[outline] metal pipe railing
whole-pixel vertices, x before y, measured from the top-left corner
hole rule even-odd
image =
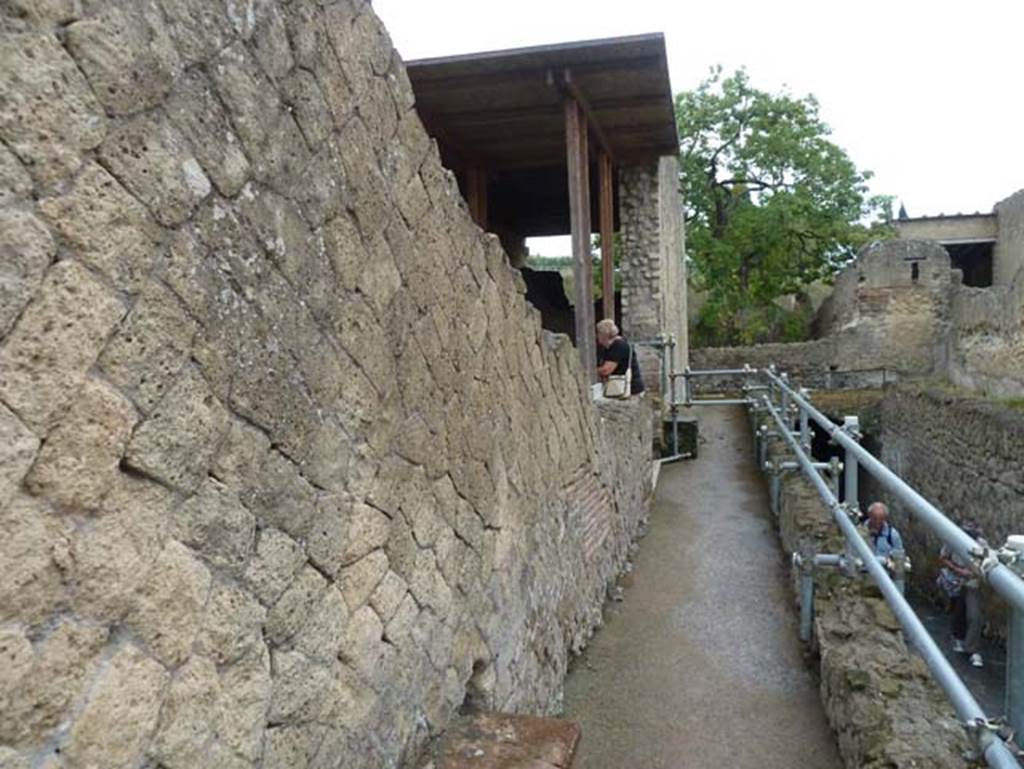
[[[977,701],[959,677],[885,569],[876,559],[870,547],[860,534],[845,508],[816,469],[798,441],[793,436],[769,399],[764,398],[766,409],[778,426],[781,435],[795,455],[805,474],[811,481],[839,527],[846,541],[859,558],[886,600],[907,636],[908,640],[920,653],[938,684],[946,693],[962,721],[974,730],[978,746],[989,766],[998,769],[1019,769],[1019,765],[1007,745],[998,738],[989,727],[990,722]]]
[[[991,549],[971,537],[879,460],[864,448],[840,426],[834,423],[785,383],[772,370],[765,370],[766,375],[776,386],[788,390],[793,402],[829,434],[830,438],[846,450],[872,476],[895,497],[911,510],[946,544],[963,560],[975,564],[980,574],[1017,610],[1024,611],[1024,581],[1010,568],[998,560],[998,555]]]

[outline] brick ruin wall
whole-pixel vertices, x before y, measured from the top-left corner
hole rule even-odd
[[[362,2],[9,0],[0,9],[0,456],[0,764],[6,769],[76,767],[389,767],[414,765],[420,749],[462,704],[548,713],[558,708],[567,660],[598,624],[607,586],[623,563],[650,493],[651,414],[644,401],[593,406],[572,345],[544,332],[496,238],[479,232],[421,125],[401,61],[369,5]]]
[[[815,573],[814,626],[809,652],[819,672],[822,702],[845,765],[851,769],[878,769],[922,766],[955,769],[963,766],[968,743],[963,729],[946,697],[931,677],[923,660],[909,651],[894,615],[868,576],[853,580],[842,577],[836,569],[819,568]],[[783,475],[777,524],[784,553],[842,553],[843,539],[811,483],[795,472]],[[791,459],[787,449],[777,438],[770,443],[769,456],[773,461]],[[799,603],[799,572],[793,568],[793,587]]]

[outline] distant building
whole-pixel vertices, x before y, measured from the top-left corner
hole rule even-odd
[[[962,271],[964,285],[975,287],[1009,285],[1024,264],[1024,189],[996,204],[991,213],[958,214],[918,217],[909,217],[901,205],[900,216],[894,223],[901,240],[933,240],[944,246],[949,253],[952,268]]]

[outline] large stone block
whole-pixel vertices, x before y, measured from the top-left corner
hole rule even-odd
[[[104,623],[114,623],[124,618],[135,605],[136,591],[148,577],[166,540],[165,530],[178,500],[162,486],[147,480],[120,474],[103,502],[101,513],[89,525],[75,529],[70,543],[70,568],[67,576],[74,610],[78,616]]]
[[[25,475],[33,463],[41,441],[24,426],[17,416],[0,403],[0,510],[2,510],[18,489]]]
[[[67,192],[40,200],[40,210],[55,230],[61,234],[77,258],[99,271],[119,287],[136,293],[156,262],[161,246],[162,232],[145,207],[99,164],[89,161],[84,166]]]
[[[341,571],[338,582],[350,612],[354,612],[366,603],[377,586],[388,571],[388,556],[381,550],[375,550]]]
[[[183,504],[175,516],[175,537],[192,548],[214,566],[236,575],[240,575],[250,560],[255,538],[255,518],[239,500],[237,493],[212,478],[206,478],[198,492]]]
[[[32,181],[19,159],[5,146],[0,145],[0,206],[7,206],[27,196],[33,189]]]
[[[106,118],[89,85],[74,62],[53,34],[47,33],[6,34],[0,41],[0,70],[6,74],[0,81],[0,138],[25,163],[30,173],[39,184],[50,184],[75,171],[81,163],[83,153],[101,144],[106,130]]]
[[[266,624],[266,637],[272,644],[281,645],[292,639],[295,635],[311,618],[328,587],[328,582],[313,568],[308,566],[303,569],[292,583],[276,602],[270,612]]]
[[[264,604],[275,604],[305,562],[306,558],[301,545],[286,534],[274,528],[262,528],[259,533],[255,554],[246,569],[244,576],[245,581]]]
[[[44,274],[56,254],[56,246],[49,231],[38,218],[27,212],[6,209],[0,211],[0,288],[0,340],[4,337],[13,325],[16,319],[38,290],[42,282]]]
[[[196,322],[188,315],[175,295],[161,284],[154,281],[146,283],[142,288],[142,293],[129,314],[101,354],[99,364],[110,381],[127,393],[145,415],[151,411],[172,384],[187,360],[197,328]]]
[[[91,671],[98,665],[100,652],[109,635],[104,628],[62,619],[50,632],[33,644],[19,629],[0,631],[0,657],[5,662],[0,668],[0,708],[6,716],[0,722],[0,740],[10,745],[31,746],[45,740],[59,724]]]
[[[79,513],[96,512],[118,473],[118,464],[137,418],[134,408],[123,396],[101,381],[89,379],[84,384],[59,425],[49,433],[39,454],[25,481],[27,489],[34,494],[44,496],[62,511]]]
[[[188,491],[196,489],[204,478],[215,451],[228,426],[227,412],[210,390],[209,386],[194,368],[188,368],[181,375],[147,419],[138,426],[127,448],[124,460],[129,466],[173,487]]]
[[[175,667],[187,659],[200,626],[210,592],[211,576],[207,568],[180,543],[171,540],[160,554],[146,581],[139,587],[134,608],[125,623],[144,640],[149,650],[165,665]]]
[[[153,0],[146,0],[121,7],[106,7],[98,14],[72,24],[66,30],[66,46],[92,85],[93,91],[111,114],[124,115],[142,111],[159,104],[170,88],[180,67],[179,58],[164,24],[160,10]]]
[[[111,330],[124,315],[124,307],[114,294],[76,262],[67,259],[50,268],[35,299],[26,309],[0,348],[0,398],[37,434],[44,434],[73,398],[87,370],[95,361]]]
[[[310,154],[304,138],[293,117],[283,106],[276,90],[246,53],[240,44],[223,49],[210,71],[218,93],[250,159],[255,176],[262,181],[272,182],[300,172],[307,166]]]
[[[176,673],[162,705],[153,745],[147,753],[168,769],[189,769],[203,764],[207,756],[208,744],[214,735],[217,724],[217,707],[221,692],[216,666],[210,659],[195,655]]]
[[[104,164],[124,186],[143,202],[158,221],[166,226],[180,225],[211,192],[210,182],[182,136],[165,117],[146,114],[117,125],[98,150]]]
[[[249,176],[249,162],[231,126],[224,109],[207,79],[200,71],[190,70],[182,78],[165,107],[170,120],[188,141],[195,156],[220,193],[231,198],[239,193]]]
[[[249,655],[263,653],[262,628],[267,613],[263,606],[250,594],[230,584],[216,584],[213,589],[202,629],[196,643],[196,650],[221,666],[233,663]]]
[[[186,64],[193,64],[206,61],[226,46],[233,36],[234,32],[223,3],[211,3],[206,0],[159,0],[164,13],[168,30]]]
[[[0,573],[5,574],[0,584],[0,622],[17,622],[32,624],[43,622],[59,609],[66,606],[68,598],[64,588],[64,570],[67,565],[68,545],[72,530],[71,525],[54,515],[39,499],[17,493],[0,512],[0,529],[5,533],[0,539]]]
[[[270,655],[265,650],[259,654],[252,654],[221,672],[221,698],[217,708],[219,716],[218,733],[225,756],[242,758],[248,766],[259,764],[263,746],[262,738],[266,725],[266,715],[271,700],[273,683],[270,672]]]
[[[139,763],[147,743],[157,723],[160,706],[169,675],[163,667],[132,646],[126,645],[118,650],[93,685],[87,702],[72,726],[63,752],[71,766],[101,766],[113,769],[128,768]]]

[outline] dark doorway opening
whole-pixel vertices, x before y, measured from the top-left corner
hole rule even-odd
[[[961,270],[963,276],[963,284],[967,286],[984,288],[993,286],[993,260],[994,242],[981,242],[949,244],[944,246],[950,255],[952,268]]]

